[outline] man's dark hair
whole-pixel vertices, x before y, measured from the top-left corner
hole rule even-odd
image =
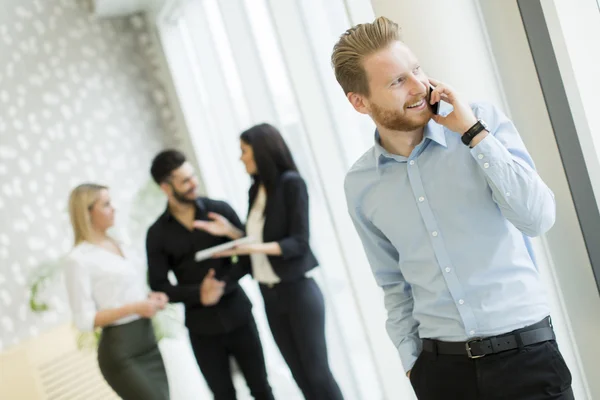
[[[163,151],[156,155],[152,162],[151,170],[150,170],[152,177],[157,184],[160,184],[168,180],[172,172],[182,166],[186,162],[186,158],[184,154],[177,150],[171,149]]]
[[[264,123],[252,127],[241,134],[241,140],[252,147],[255,161],[257,168],[257,175],[253,176],[253,179],[263,184],[268,192],[274,188],[281,174],[287,171],[298,171],[291,153],[280,132],[274,126]]]

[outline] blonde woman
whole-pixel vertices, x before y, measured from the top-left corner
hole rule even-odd
[[[115,210],[112,205],[107,187],[95,184],[87,183],[78,186],[72,191],[69,201],[69,212],[74,234],[74,248],[67,257],[66,278],[69,300],[75,324],[82,331],[92,331],[96,328],[102,328],[98,351],[99,367],[106,381],[120,397],[126,400],[162,400],[169,399],[168,383],[163,361],[158,348],[150,320],[158,310],[163,309],[168,301],[167,295],[160,292],[147,292],[144,271],[133,262],[133,258],[113,239],[106,232],[114,223]]]

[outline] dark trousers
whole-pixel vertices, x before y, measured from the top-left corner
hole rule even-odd
[[[312,278],[304,278],[298,281],[287,283],[281,283],[270,287],[266,285],[259,285],[264,299],[267,318],[274,338],[300,389],[307,400],[342,400],[343,396],[329,367],[325,334],[325,309],[324,300],[321,290]]]
[[[574,400],[571,385],[571,375],[555,341],[548,341],[476,359],[470,359],[466,356],[437,354],[423,351],[411,371],[410,380],[419,400],[446,400],[450,399],[471,400]]]
[[[101,373],[107,382],[122,400],[169,400],[169,387],[166,372],[150,319],[141,318],[123,325],[110,326],[103,328],[98,348],[98,360]]]
[[[230,356],[234,357],[242,372],[252,395],[257,400],[274,400],[271,388],[268,382],[264,356],[257,328],[254,320],[252,317],[248,324],[229,333],[216,335],[195,335],[190,333],[191,344],[201,371],[216,400],[236,400],[236,394],[232,379],[232,374],[230,366]]]

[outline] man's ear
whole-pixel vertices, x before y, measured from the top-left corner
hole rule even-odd
[[[159,186],[160,188],[167,196],[171,194],[171,190],[172,190],[169,184],[165,181],[162,181]]]
[[[369,114],[369,107],[368,100],[363,95],[353,92],[348,92],[347,97],[350,102],[356,111],[363,114]]]

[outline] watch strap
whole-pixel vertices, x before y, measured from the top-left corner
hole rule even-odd
[[[484,122],[480,119],[466,132],[462,135],[461,139],[463,143],[467,146],[469,146],[472,141],[478,134],[487,129],[487,127]]]

